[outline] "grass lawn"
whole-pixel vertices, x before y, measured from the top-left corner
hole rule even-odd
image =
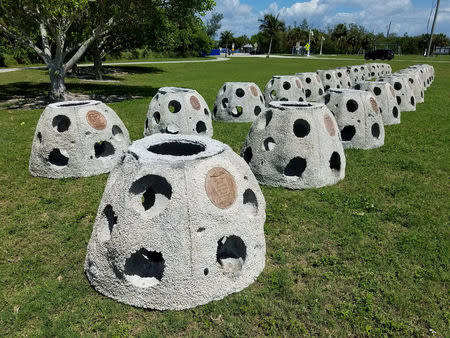
[[[34,131],[41,111],[0,110],[0,336],[73,335],[207,335],[283,335],[287,336],[310,335],[377,335],[416,336],[432,335],[432,329],[440,336],[448,336],[450,316],[448,287],[450,248],[449,213],[450,63],[433,63],[437,78],[425,94],[425,103],[418,105],[416,112],[402,112],[402,124],[387,127],[385,146],[374,150],[347,150],[347,177],[336,186],[292,192],[281,188],[261,187],[267,202],[265,231],[267,244],[266,268],[256,282],[242,292],[191,310],[162,312],[133,308],[100,295],[92,289],[83,272],[86,248],[108,175],[77,179],[52,180],[30,177],[28,163]],[[73,92],[141,95],[145,98],[111,104],[127,126],[133,140],[141,138],[149,100],[162,85],[194,88],[202,94],[212,109],[216,93],[225,81],[254,81],[262,88],[272,75],[332,68],[359,62],[348,60],[235,58],[227,62],[155,65],[126,67],[131,73],[112,84],[84,83],[76,79],[68,79],[68,89]],[[48,91],[48,75],[43,69],[0,74],[0,101],[13,94],[36,95]],[[214,123],[214,137],[239,152],[251,124]],[[395,71],[419,61],[398,57],[390,63]]]

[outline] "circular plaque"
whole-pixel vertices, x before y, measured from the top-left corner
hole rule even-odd
[[[296,80],[296,83],[297,87],[301,89],[302,88],[301,83],[299,80]]]
[[[256,87],[254,86],[250,86],[251,93],[255,96],[258,96],[258,92]]]
[[[106,117],[105,119],[104,115],[97,111],[93,110],[92,110],[87,113],[86,118],[87,121],[90,126],[98,130],[102,130],[106,128],[107,122]]]
[[[377,113],[379,113],[379,108],[377,103],[375,99],[371,97],[370,100],[371,105],[373,110]]]
[[[336,132],[333,121],[331,117],[332,116],[326,115],[324,117],[324,121],[325,127],[328,132],[330,135],[331,136],[335,136]]]
[[[233,205],[236,199],[237,195],[237,189],[235,181],[232,175],[228,171],[223,168],[216,167],[208,171],[205,182],[205,189],[208,196],[212,203],[217,207],[221,209],[225,209]]]
[[[201,109],[201,105],[200,102],[197,97],[193,96],[190,97],[190,102],[192,106],[195,110],[199,110]]]
[[[392,86],[388,87],[390,88],[391,93],[393,97],[395,97],[395,93],[393,87]]]

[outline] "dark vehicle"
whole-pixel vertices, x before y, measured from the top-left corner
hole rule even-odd
[[[390,60],[394,58],[394,51],[389,49],[377,49],[379,50],[370,51],[365,53],[365,59],[367,60],[371,59],[376,60],[374,59],[379,59],[386,60],[384,59]]]

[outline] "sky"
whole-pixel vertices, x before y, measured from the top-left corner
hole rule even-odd
[[[338,23],[355,23],[363,26],[370,31],[375,33],[382,32],[386,34],[388,23],[392,20],[391,31],[398,34],[419,35],[427,32],[427,21],[430,16],[430,10],[437,0],[308,0],[304,1],[286,0],[216,0],[217,4],[214,11],[223,13],[222,27],[219,32],[229,30],[236,36],[244,35],[250,36],[258,32],[258,19],[267,13],[276,14],[288,25],[300,24],[304,18],[313,28],[324,29],[329,25],[333,26]],[[450,36],[450,0],[441,0],[435,29],[435,33],[444,33]],[[433,16],[430,17],[428,32],[431,31]],[[207,13],[206,20],[210,17],[211,13]]]

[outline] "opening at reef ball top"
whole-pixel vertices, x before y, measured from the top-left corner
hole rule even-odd
[[[110,174],[98,211],[94,227],[87,251],[85,271],[90,283],[101,293],[116,300],[139,307],[177,310],[189,308],[223,298],[227,295],[241,290],[251,284],[261,272],[265,264],[265,243],[263,227],[265,220],[265,201],[258,184],[247,163],[228,146],[218,141],[203,136],[185,135],[156,134],[134,142],[129,148],[123,160]]]
[[[41,115],[36,128],[30,157],[29,170],[32,175],[52,178],[75,177],[85,177],[109,172],[117,163],[129,145],[130,141],[128,131],[124,124],[113,110],[101,102],[93,101],[71,101],[55,103],[48,105]]]

